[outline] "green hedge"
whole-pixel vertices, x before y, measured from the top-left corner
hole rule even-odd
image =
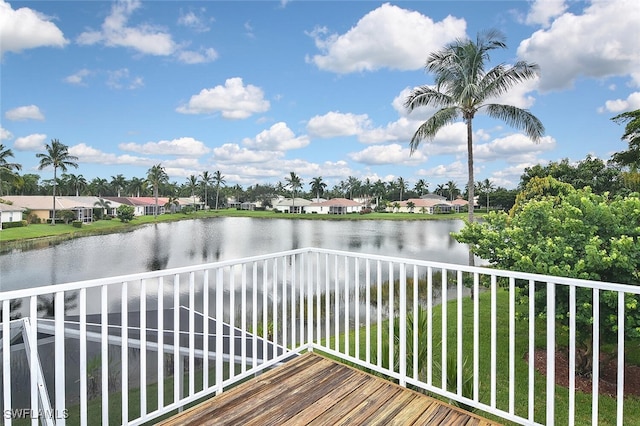
[[[14,228],[19,227],[26,227],[28,224],[26,220],[22,220],[20,221],[10,222],[6,222],[2,223],[2,229]]]
[[[82,227],[82,223],[83,222],[75,220],[77,221],[73,221],[72,224],[73,227],[80,228]]]

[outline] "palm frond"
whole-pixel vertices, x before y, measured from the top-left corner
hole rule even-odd
[[[515,106],[499,104],[488,104],[486,107],[488,115],[494,118],[500,119],[512,127],[524,130],[524,131],[534,142],[538,143],[545,131],[543,124],[540,120],[527,110],[516,107]]]
[[[460,116],[460,108],[453,106],[440,109],[417,129],[410,142],[411,155],[413,154],[423,140],[430,141],[434,138],[438,131],[443,127],[454,122]]]
[[[421,86],[414,89],[406,99],[404,105],[410,112],[419,107],[425,106],[436,107],[445,107],[454,104],[454,100],[445,93],[441,92],[434,88],[429,86]]]

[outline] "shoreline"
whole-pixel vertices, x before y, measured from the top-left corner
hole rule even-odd
[[[117,219],[96,221],[77,229],[71,225],[59,224],[53,226],[46,224],[31,224],[26,227],[5,229],[0,232],[0,255],[9,253],[15,250],[31,250],[48,247],[72,239],[100,235],[129,232],[144,226],[161,223],[188,220],[214,219],[224,217],[243,217],[261,219],[316,220],[348,220],[352,221],[361,220],[400,220],[404,221],[427,220],[465,220],[468,213],[430,215],[418,213],[382,213],[335,215],[301,214],[276,213],[269,211],[244,211],[232,209],[183,214],[181,213],[165,214],[157,217],[149,216],[136,217],[133,222],[123,223]]]

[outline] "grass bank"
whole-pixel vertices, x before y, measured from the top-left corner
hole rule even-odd
[[[137,227],[150,224],[182,220],[202,219],[220,217],[242,217],[270,219],[319,220],[457,220],[467,218],[467,213],[445,214],[432,215],[416,213],[381,213],[337,215],[300,214],[279,213],[270,211],[247,211],[232,209],[202,211],[186,214],[179,213],[159,215],[156,219],[152,216],[139,216],[130,222],[124,223],[117,219],[96,221],[76,229],[70,224],[57,224],[53,226],[46,224],[31,224],[26,227],[5,229],[0,232],[0,252],[5,252],[13,249],[32,248],[56,242],[79,237],[131,231]]]

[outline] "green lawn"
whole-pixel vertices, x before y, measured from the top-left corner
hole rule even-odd
[[[497,350],[496,399],[498,408],[508,411],[509,397],[508,365],[509,355],[509,345],[508,322],[509,318],[508,293],[504,290],[499,290],[497,300]],[[490,358],[491,329],[490,294],[487,292],[480,295],[479,354],[480,401],[489,404],[491,380]],[[515,368],[515,406],[516,414],[527,418],[528,406],[528,389],[527,385],[528,367],[525,356],[528,350],[528,323],[524,321],[516,321]],[[463,358],[467,358],[470,369],[473,361],[473,301],[466,297],[463,301]],[[545,424],[546,378],[536,371],[535,376],[535,421]],[[457,301],[448,302],[447,345],[449,356],[455,356],[457,335],[457,322],[456,317]],[[591,393],[576,392],[576,424],[591,424]],[[556,407],[555,424],[568,424],[568,389],[556,385],[555,395]],[[599,425],[614,424],[616,413],[616,398],[599,396]],[[625,402],[624,425],[640,425],[640,398],[627,398]],[[434,307],[433,322],[433,342],[441,342],[441,306]],[[636,342],[626,342],[626,362],[639,363],[640,344]],[[537,348],[543,348],[546,329],[544,320],[538,318],[536,322]],[[438,344],[434,349],[434,363],[441,363],[441,348]],[[349,334],[351,355],[355,355],[355,331]],[[376,353],[375,343],[377,327],[373,326],[370,331],[373,348],[371,352]],[[434,384],[440,385],[440,373],[436,365],[433,371]],[[361,329],[359,335],[361,349],[365,347],[366,331]],[[565,335],[558,335],[557,343],[559,347],[567,346]],[[505,420],[482,413],[478,414],[508,424]],[[383,340],[388,328],[388,321],[383,326]],[[340,347],[344,348],[344,336],[340,336]],[[329,342],[330,347],[334,348],[334,339]],[[365,354],[361,351],[360,358],[365,359]]]

